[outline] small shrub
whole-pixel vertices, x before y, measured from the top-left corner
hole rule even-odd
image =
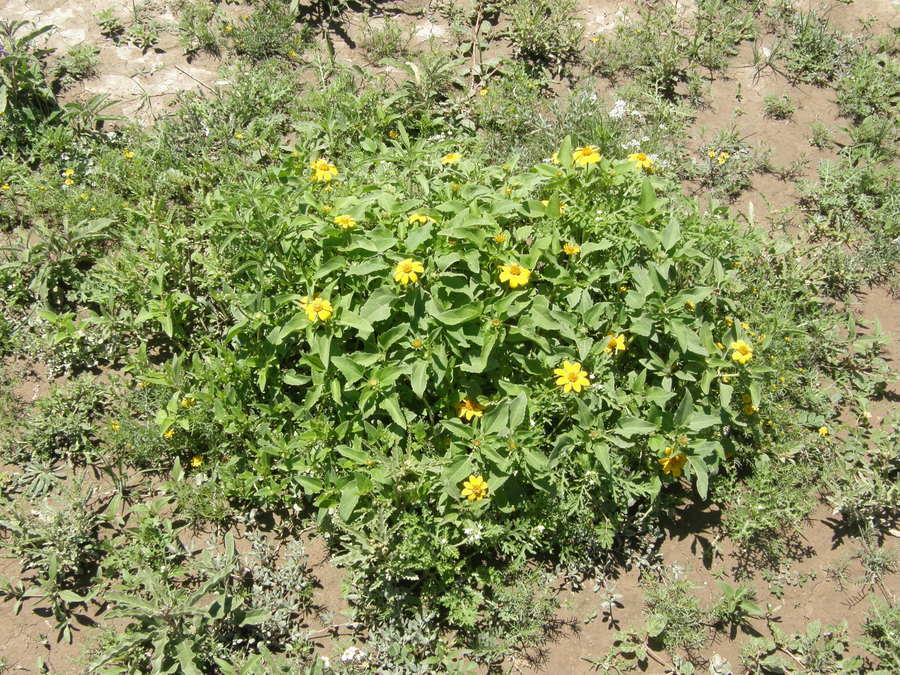
[[[510,19],[509,36],[516,54],[527,61],[538,64],[548,64],[559,68],[576,57],[580,49],[583,32],[583,27],[575,16],[576,4],[575,0],[510,0],[503,6]]]
[[[792,118],[796,109],[795,103],[788,95],[777,96],[771,95],[764,98],[763,107],[764,115],[772,119],[786,120]]]
[[[837,99],[841,114],[857,123],[872,115],[878,115],[888,119],[896,116],[898,99],[897,82],[900,77],[900,63],[891,51],[881,52],[863,49],[855,55],[848,68],[844,69],[836,83]]]
[[[823,123],[816,121],[810,127],[811,134],[809,141],[810,145],[819,149],[824,149],[831,148],[834,144],[834,139],[832,131]]]
[[[57,460],[61,458],[82,462],[96,457],[97,422],[101,419],[109,402],[109,395],[103,386],[96,384],[89,376],[82,376],[63,386],[52,390],[49,396],[39,399],[30,414],[23,420],[21,437],[8,439],[4,451],[14,458],[30,460]]]
[[[81,44],[72,47],[59,59],[52,70],[52,75],[58,88],[64,90],[70,87],[75,83],[96,74],[99,61],[99,49],[89,44]]]
[[[822,86],[832,81],[841,69],[843,55],[850,46],[834,31],[826,20],[811,10],[797,13],[791,21],[790,36],[790,49],[784,53],[787,68],[796,80]]]
[[[689,653],[695,652],[705,646],[710,636],[709,631],[703,628],[707,622],[706,614],[701,608],[699,600],[693,592],[693,588],[689,581],[674,573],[668,574],[664,573],[644,586],[647,618],[646,629],[651,639],[659,640],[666,650],[682,650]]]
[[[264,0],[255,6],[253,13],[237,25],[226,24],[222,30],[229,37],[236,53],[247,58],[252,62],[258,62],[275,57],[289,58],[291,53],[301,52],[310,35],[310,28],[306,25],[298,31],[295,15],[291,13],[289,6],[279,0]]]
[[[179,39],[184,53],[190,56],[202,51],[214,55],[218,55],[220,51],[220,37],[214,27],[221,22],[216,6],[212,4],[207,0],[188,0],[181,5],[178,11],[178,29]]]
[[[878,598],[872,598],[870,608],[864,626],[864,635],[861,644],[876,660],[875,666],[879,672],[900,672],[900,652],[897,648],[897,637],[900,633],[900,606],[895,599],[885,600]]]
[[[363,28],[363,35],[360,44],[372,61],[376,62],[386,58],[405,58],[409,53],[410,36],[399,23],[390,20],[374,23],[366,18]]]
[[[740,547],[739,574],[745,574],[751,569],[759,567],[775,567],[782,559],[804,557],[805,549],[799,535],[800,526],[814,507],[815,501],[810,492],[810,486],[817,476],[818,468],[804,464],[778,463],[763,455],[757,460],[751,475],[738,482],[732,476],[732,482],[721,483],[715,499],[728,507],[723,512],[722,529]]]

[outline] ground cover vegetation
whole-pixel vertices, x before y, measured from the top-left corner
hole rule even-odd
[[[348,7],[259,0],[237,17],[223,4],[184,1],[175,30],[186,53],[222,54],[228,87],[184,96],[150,128],[108,123],[105,100],[60,104],[58,93],[96,68],[94,49],[73,50],[53,63],[25,24],[0,23],[0,237],[0,349],[10,383],[20,360],[34,361],[65,380],[30,407],[3,390],[5,473],[0,518],[5,548],[22,562],[23,577],[0,585],[18,612],[31,601],[49,606],[61,640],[99,624],[83,665],[99,672],[456,671],[526,653],[552,637],[557,606],[550,579],[580,580],[626,562],[647,567],[647,623],[629,628],[609,654],[592,662],[599,670],[638,665],[661,644],[679,673],[704,663],[710,636],[764,617],[769,633],[747,645],[742,662],[755,672],[858,672],[896,665],[896,601],[879,582],[897,565],[875,542],[897,524],[897,418],[867,423],[891,376],[881,355],[882,340],[839,303],[868,285],[897,278],[896,34],[841,35],[821,14],[796,11],[786,2],[703,1],[687,16],[666,2],[643,2],[610,32],[587,36],[572,3],[492,2],[430,8],[452,25],[453,44],[411,47],[411,33],[367,20],[363,46],[370,69],[337,63],[330,29],[347,20]],[[685,579],[651,568],[645,545],[685,502],[720,506],[723,534],[741,550],[742,574],[774,569],[803,553],[800,526],[823,497],[863,544],[873,602],[860,657],[846,656],[850,641],[838,626],[785,635],[748,586],[723,584],[720,601],[704,610]],[[708,85],[740,45],[763,32],[783,45],[753,64],[814,85],[834,84],[850,141],[801,188],[804,237],[776,238],[728,207],[765,167],[763,151],[726,130],[695,151],[687,149],[687,129]],[[322,535],[345,580],[363,645],[329,661],[313,652],[314,579],[299,534],[310,527]],[[105,35],[150,49],[161,26],[138,4],[131,14],[98,16]],[[794,115],[792,96],[770,97],[765,112],[778,120]],[[683,195],[683,179],[712,193],[704,203]],[[482,58],[493,41],[511,46],[509,59]],[[580,78],[565,97],[552,94],[559,77]],[[597,96],[597,77],[620,85],[614,96]],[[210,537],[199,556],[186,541],[201,530]],[[236,534],[253,543],[247,552],[235,548]],[[811,131],[825,146],[829,130]]]

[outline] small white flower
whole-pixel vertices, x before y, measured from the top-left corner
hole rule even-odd
[[[618,99],[620,100],[615,101],[613,108],[609,112],[609,117],[613,119],[620,119],[626,115],[627,109],[627,105],[624,100]]]

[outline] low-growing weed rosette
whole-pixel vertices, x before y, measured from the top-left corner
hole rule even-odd
[[[357,551],[400,539],[417,543],[390,544],[380,561],[399,577],[419,579],[421,596],[440,603],[456,575],[474,573],[476,561],[537,554],[557,556],[570,563],[605,547],[658,503],[665,485],[706,496],[709,482],[729,456],[740,455],[761,434],[758,421],[742,414],[741,395],[759,409],[767,342],[753,342],[753,358],[739,363],[724,346],[753,338],[729,317],[740,313],[739,270],[733,263],[734,225],[726,219],[699,217],[691,204],[657,198],[661,179],[633,160],[607,160],[589,145],[574,151],[567,140],[551,162],[518,174],[499,167],[454,166],[452,177],[436,153],[403,174],[355,172],[351,161],[336,160],[344,169],[327,192],[291,159],[263,180],[221,192],[209,200],[199,233],[208,246],[198,276],[216,280],[209,290],[220,316],[230,317],[222,339],[182,344],[197,355],[180,363],[178,376],[199,394],[190,415],[207,414],[226,430],[234,450],[215,469],[234,497],[270,506],[305,506],[315,511],[321,527]],[[474,551],[460,525],[464,519],[480,519],[487,532]],[[163,429],[184,412],[175,405],[159,415]],[[334,212],[366,227],[336,228]]]

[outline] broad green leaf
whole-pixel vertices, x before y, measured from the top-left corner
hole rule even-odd
[[[338,508],[338,514],[343,521],[348,522],[360,498],[358,487],[355,481],[351,480],[343,487]]]
[[[520,393],[515,398],[510,401],[509,416],[509,426],[510,430],[514,430],[520,426],[524,420],[526,415],[528,399],[526,393]]]
[[[348,356],[335,356],[331,361],[344,377],[348,385],[350,385],[366,376],[366,371],[358,363]]]
[[[689,390],[685,389],[684,394],[673,416],[673,423],[676,428],[685,426],[690,418],[693,410],[693,400]]]
[[[707,466],[702,457],[688,455],[687,459],[694,472],[697,491],[700,497],[705,500],[707,498],[709,477]]]
[[[341,312],[337,322],[340,325],[356,329],[361,339],[365,340],[374,332],[374,328],[371,322],[367,319],[349,310],[345,310]]]
[[[407,421],[400,406],[396,395],[393,395],[386,398],[380,403],[380,407],[388,413],[394,423],[405,429],[407,425]]]
[[[391,305],[397,296],[392,291],[383,287],[375,291],[363,305],[359,313],[363,317],[371,324],[377,323],[390,317],[391,311]]]
[[[418,397],[422,398],[426,389],[428,365],[427,361],[423,360],[419,360],[413,364],[410,378],[411,388]]]
[[[642,435],[651,433],[657,430],[657,426],[651,422],[632,416],[623,416],[620,420],[615,432],[621,435],[628,437],[641,434]]]
[[[431,313],[437,321],[446,325],[453,326],[461,324],[472,320],[481,316],[483,311],[483,304],[479,302],[466,305],[454,309],[442,311],[438,310]]]

